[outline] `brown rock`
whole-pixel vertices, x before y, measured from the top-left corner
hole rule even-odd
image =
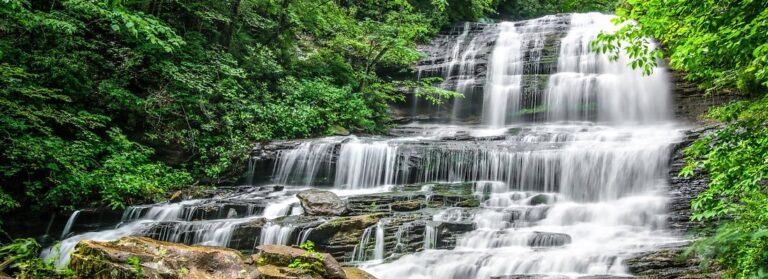
[[[293,247],[278,245],[263,245],[257,247],[258,253],[253,256],[254,259],[259,266],[271,265],[278,267],[287,267],[297,260],[302,263],[308,264],[307,271],[316,273],[323,278],[342,279],[347,278],[341,266],[330,254],[322,253],[310,253],[305,250]]]
[[[108,279],[131,279],[136,278],[139,272],[143,278],[212,278],[232,279],[239,278],[258,278],[259,273],[249,260],[237,251],[231,249],[202,246],[191,246],[154,240],[149,238],[141,237],[124,237],[116,241],[104,242],[85,240],[78,243],[71,257],[70,267],[78,278]],[[132,263],[133,259],[137,259],[136,263]]]
[[[408,200],[404,201],[400,201],[394,202],[391,205],[391,210],[394,211],[402,212],[411,211],[415,211],[421,209],[421,208],[426,205],[420,200]]]
[[[348,279],[375,279],[377,278],[363,270],[356,267],[343,267],[343,269],[346,274]]]

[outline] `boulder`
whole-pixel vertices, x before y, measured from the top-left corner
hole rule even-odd
[[[529,199],[529,204],[533,206],[539,205],[550,204],[552,201],[552,197],[548,195],[544,194],[536,194]]]
[[[312,189],[301,192],[296,195],[301,202],[301,205],[306,215],[325,216],[336,216],[344,214],[347,210],[344,201],[340,199],[337,195],[332,192],[328,191]]]
[[[286,274],[288,279],[290,274],[305,276],[334,279],[343,279],[347,278],[344,271],[338,262],[330,254],[313,252],[293,247],[278,245],[264,245],[257,247],[258,253],[252,256],[262,273],[271,274]],[[290,265],[295,262],[302,263],[299,267]]]
[[[87,240],[80,241],[73,252],[69,266],[78,278],[106,279],[110,278],[123,279],[134,279],[139,275],[143,278],[218,278],[225,279],[244,278],[259,278],[259,273],[250,260],[239,252],[231,249],[202,246],[193,246],[159,241],[144,237],[135,237],[131,236],[122,238],[116,241],[102,242]]]
[[[347,259],[351,260],[350,256],[355,247],[359,242],[365,229],[374,225],[385,215],[379,213],[374,214],[355,216],[351,216],[336,218],[313,229],[307,239],[314,242],[318,250],[330,253],[335,258],[343,260]]]

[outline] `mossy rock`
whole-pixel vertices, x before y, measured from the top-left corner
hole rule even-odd
[[[202,246],[191,246],[182,244],[159,241],[143,237],[124,237],[116,241],[104,242],[85,240],[78,243],[72,255],[69,267],[73,270],[77,278],[110,279],[135,279],[139,273],[143,278],[209,278],[213,279],[258,278],[258,272],[249,259],[233,249]]]
[[[347,278],[339,263],[330,254],[312,253],[298,248],[280,245],[263,245],[257,247],[258,253],[252,256],[258,267],[269,266],[291,268],[278,270],[284,272],[300,270],[303,272],[296,274],[318,276],[321,278],[340,279]],[[299,263],[301,267],[290,266],[294,263]]]
[[[405,201],[401,201],[393,202],[390,207],[392,211],[402,212],[415,211],[420,209],[425,206],[425,203],[421,200],[407,200]]]

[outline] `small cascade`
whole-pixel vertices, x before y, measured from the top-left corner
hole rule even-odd
[[[448,79],[456,66],[461,66],[460,57],[462,56],[461,49],[465,42],[469,33],[471,27],[469,22],[465,22],[463,26],[461,34],[457,38],[456,42],[453,47],[451,52],[447,53],[451,56],[446,57],[446,61],[449,61],[445,67],[447,68],[442,71],[445,73],[444,79]]]
[[[360,243],[354,248],[352,262],[360,262],[369,261],[380,262],[384,260],[385,250],[385,227],[388,223],[388,219],[381,219],[376,225],[366,228],[362,235]],[[373,243],[371,243],[372,239],[371,235],[373,235]]]
[[[332,170],[331,166],[333,161],[334,150],[339,142],[334,138],[330,138],[319,141],[313,141],[301,143],[297,148],[280,152],[277,159],[273,173],[273,181],[283,185],[295,185],[310,186],[318,183],[322,184],[321,178],[328,180],[332,179]]]
[[[278,224],[267,224],[262,230],[260,240],[260,245],[272,244],[283,245],[289,245],[295,228],[290,225],[283,226]]]
[[[436,231],[435,224],[434,222],[427,222],[426,227],[425,225],[424,240],[424,249],[435,249],[437,246],[437,235]]]
[[[65,239],[70,233],[80,213],[80,210],[78,210],[74,212],[73,213],[68,220],[62,233],[60,239]]]
[[[362,262],[366,260],[368,252],[368,247],[370,243],[371,235],[372,231],[377,227],[373,226],[367,228],[364,230],[360,241],[358,245],[356,245],[352,253],[352,262]]]
[[[387,225],[386,219],[382,219],[377,223],[376,227],[375,238],[374,253],[373,260],[380,261],[384,259],[385,247],[384,248],[385,242],[384,238],[385,236],[385,230],[384,230],[386,223]]]
[[[292,213],[294,208],[294,204],[298,203],[300,201],[294,197],[289,198],[283,199],[273,203],[269,204],[264,210],[263,217],[271,219],[287,216]]]
[[[230,240],[235,227],[250,220],[246,219],[235,219],[237,220],[215,221],[202,221],[175,223],[171,223],[167,226],[163,225],[150,227],[139,234],[153,236],[153,238],[164,241],[189,244],[196,244],[212,246],[228,246]]]
[[[352,189],[368,188],[383,185],[392,185],[395,181],[397,170],[397,147],[391,145],[385,141],[369,142],[352,141],[342,145],[339,157],[336,175],[336,187]]]
[[[305,243],[308,239],[314,228],[307,228],[300,231],[297,241],[297,244],[300,245]]]
[[[405,252],[407,249],[407,244],[406,237],[408,236],[409,232],[412,228],[412,223],[405,223],[401,225],[400,225],[397,230],[395,234],[395,240],[396,238],[395,247],[395,251],[401,253]]]

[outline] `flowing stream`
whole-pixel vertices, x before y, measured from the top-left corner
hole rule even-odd
[[[466,95],[442,107],[410,106],[414,114],[447,115],[447,120],[403,125],[392,130],[389,137],[331,137],[305,141],[278,154],[269,185],[249,186],[238,192],[204,199],[127,208],[120,224],[111,230],[76,234],[70,222],[62,237],[61,252],[69,252],[80,239],[113,240],[126,235],[144,235],[166,241],[231,247],[245,251],[261,244],[299,244],[310,238],[314,227],[326,221],[291,221],[303,217],[295,192],[314,187],[329,189],[345,197],[385,191],[396,185],[432,182],[473,182],[473,193],[481,204],[476,208],[446,207],[434,212],[426,223],[410,222],[388,230],[393,221],[386,218],[365,229],[354,251],[349,251],[349,263],[356,264],[379,278],[489,278],[501,276],[532,275],[575,278],[591,275],[629,275],[621,260],[634,253],[681,240],[666,229],[667,177],[671,146],[680,140],[682,127],[672,118],[668,76],[664,68],[657,68],[650,77],[625,66],[629,60],[623,56],[616,62],[590,51],[590,43],[601,30],[614,30],[610,16],[593,13],[548,16],[528,21],[492,23],[465,23],[427,48],[427,58],[419,65],[418,77],[440,76],[446,79],[440,86]],[[442,247],[441,224],[471,224],[471,229],[455,236],[454,247]],[[415,253],[399,253],[420,225],[421,244]],[[246,236],[237,230],[258,223],[261,229],[259,234]],[[430,202],[431,185],[421,189]],[[52,258],[56,250],[47,250],[44,255]],[[58,263],[67,263],[66,254]]]

